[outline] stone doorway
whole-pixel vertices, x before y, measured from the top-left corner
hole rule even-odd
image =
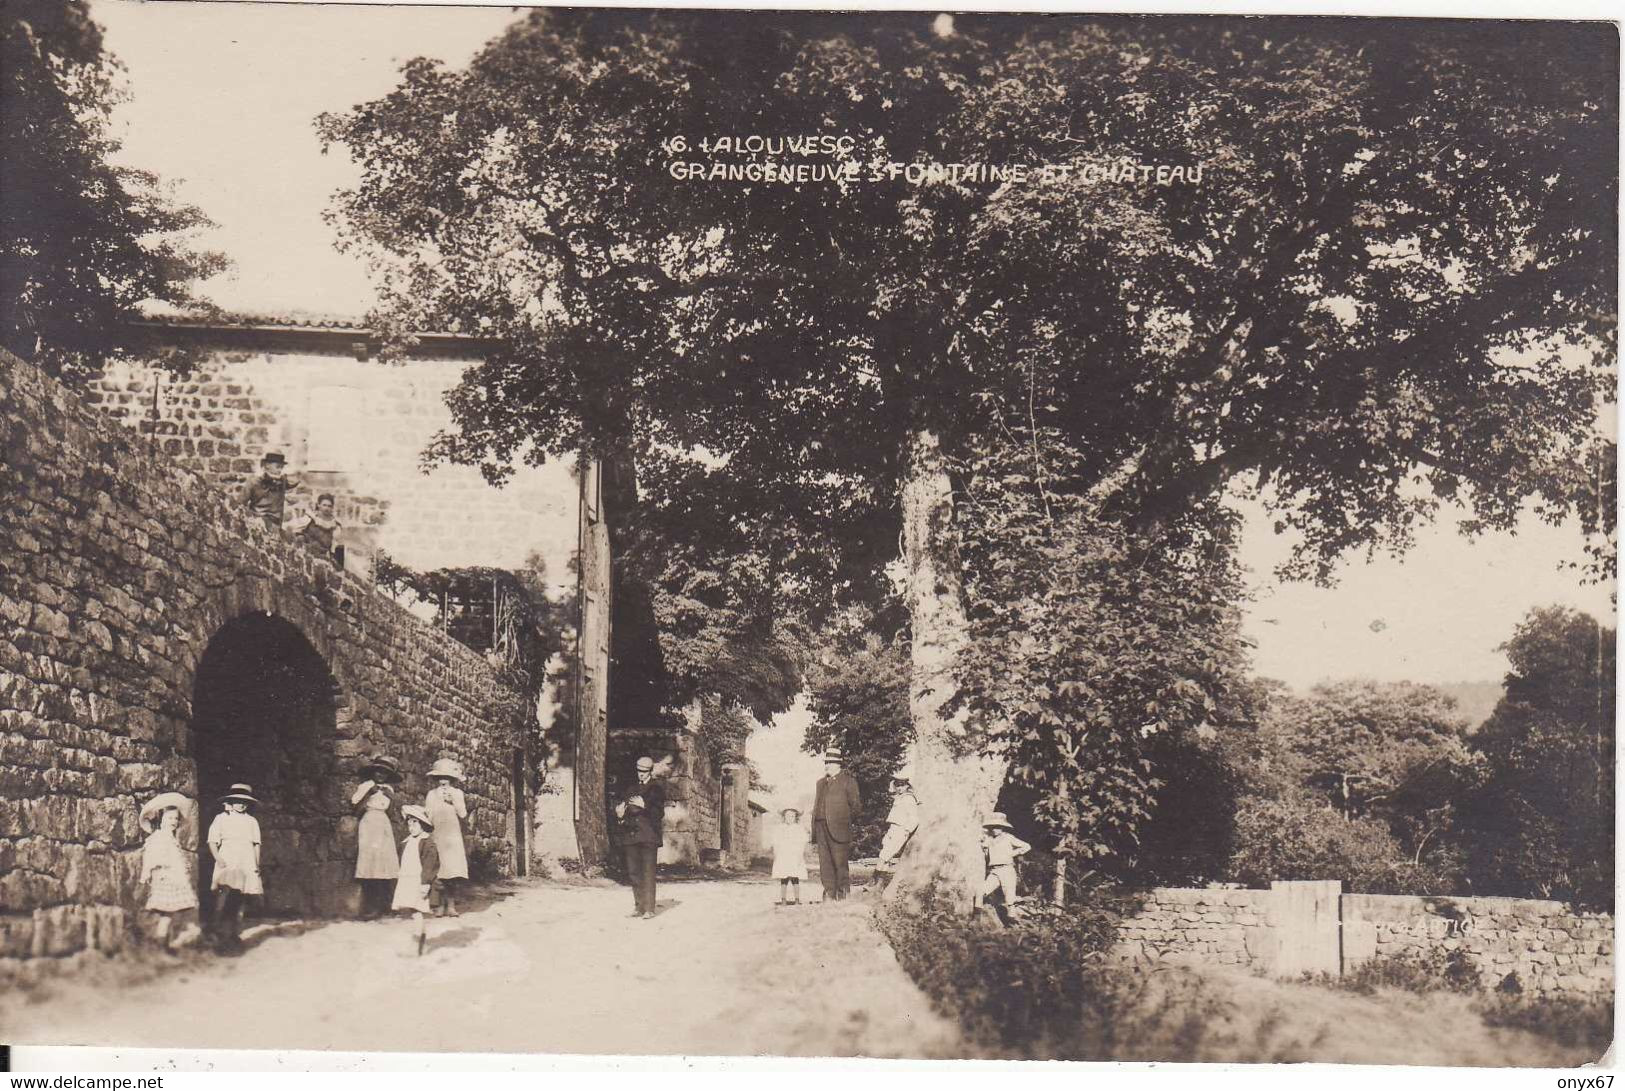
[[[292,622],[257,611],[228,621],[212,637],[201,659],[195,679],[191,739],[200,803],[200,842],[205,841],[209,824],[222,808],[216,799],[235,782],[249,782],[261,804],[255,809],[261,828],[261,871],[266,892],[259,910],[269,915],[331,915],[343,911],[352,893],[353,847],[341,843],[340,822],[348,813],[344,773],[336,756],[338,687],[325,661]],[[198,876],[204,913],[208,913],[212,860],[206,846],[199,843]]]

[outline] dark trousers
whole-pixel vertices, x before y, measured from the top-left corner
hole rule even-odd
[[[655,869],[658,846],[647,844],[627,844],[625,848],[628,876],[633,888],[636,913],[654,913],[656,908]]]
[[[239,891],[228,886],[215,889],[215,903],[212,926],[217,941],[234,946],[241,943],[241,935],[245,896]]]
[[[838,900],[846,898],[851,889],[848,861],[851,843],[838,841],[831,837],[826,823],[821,820],[815,820],[813,829],[815,842],[818,846],[820,878],[826,900]]]

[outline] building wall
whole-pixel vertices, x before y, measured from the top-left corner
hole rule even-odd
[[[407,771],[407,798],[421,798],[427,766],[442,755],[462,761],[471,813],[465,829],[471,860],[490,874],[513,871],[514,750],[522,745],[520,697],[497,683],[482,658],[411,616],[363,581],[338,575],[293,540],[249,519],[212,484],[144,446],[31,365],[0,352],[0,576],[0,973],[17,969],[19,961],[122,947],[139,905],[140,805],[161,790],[197,795],[199,772],[192,730],[198,667],[227,626],[258,620],[292,628],[331,677],[331,723],[322,743],[320,783],[291,786],[289,797],[267,799],[267,812],[295,815],[303,825],[286,836],[301,846],[300,881],[311,885],[310,913],[339,912],[353,905],[354,819],[348,801],[360,759],[376,749],[391,753]]]
[[[453,423],[445,397],[474,359],[409,359],[396,363],[269,344],[267,349],[208,349],[193,372],[182,380],[156,367],[131,362],[112,365],[86,391],[85,398],[142,435],[144,446],[228,492],[258,476],[260,459],[267,450],[281,450],[301,484],[290,496],[290,515],[307,512],[320,492],[332,492],[359,572],[376,544],[400,563],[423,571],[450,566],[520,567],[533,549],[542,555],[558,595],[575,593],[567,562],[575,548],[577,490],[571,467],[563,462],[519,470],[507,486],[493,489],[473,466],[438,466],[425,475],[420,456],[436,434]]]
[[[1275,883],[1270,890],[1156,889],[1148,892],[1141,910],[1123,922],[1115,955],[1128,962],[1238,966],[1290,977],[1306,972],[1343,974],[1374,958],[1424,957],[1436,951],[1463,952],[1487,988],[1497,987],[1515,972],[1520,988],[1529,993],[1583,995],[1612,991],[1614,921],[1611,915],[1580,912],[1559,902],[1500,898],[1456,898],[1341,894],[1337,882],[1323,883]]]

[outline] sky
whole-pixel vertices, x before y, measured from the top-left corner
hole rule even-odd
[[[460,66],[516,16],[512,9],[225,4],[143,4],[127,0],[93,0],[92,11],[107,30],[106,44],[125,63],[132,99],[116,113],[126,160],[177,182],[179,198],[199,205],[220,226],[203,241],[234,258],[236,271],[207,285],[207,293],[226,309],[259,312],[293,309],[361,315],[373,300],[364,269],[333,246],[333,232],[321,219],[332,193],[357,177],[341,150],[323,157],[311,122],[320,111],[345,109],[391,91],[403,61],[422,54]],[[1288,551],[1259,510],[1250,508],[1242,559],[1253,571],[1257,601],[1248,611],[1247,633],[1256,643],[1257,670],[1302,689],[1323,678],[1356,676],[1428,682],[1496,681],[1507,669],[1498,647],[1531,607],[1562,602],[1612,621],[1611,587],[1587,587],[1560,565],[1583,557],[1579,531],[1526,520],[1515,534],[1495,534],[1470,543],[1454,531],[1451,518],[1422,533],[1406,557],[1345,562],[1335,589],[1279,584],[1270,574]],[[788,762],[800,726],[793,715],[766,734]]]

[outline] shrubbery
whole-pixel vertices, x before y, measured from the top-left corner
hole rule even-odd
[[[1009,1055],[1070,1059],[1192,1059],[1225,1008],[1197,975],[1174,969],[1148,974],[1104,962],[1130,900],[1099,900],[1091,905],[1066,908],[1042,907],[1019,926],[1006,929],[989,926],[985,917],[965,917],[934,906],[918,913],[882,910],[879,920],[903,967],[939,1009],[957,1019],[967,1036],[983,1047]]]

